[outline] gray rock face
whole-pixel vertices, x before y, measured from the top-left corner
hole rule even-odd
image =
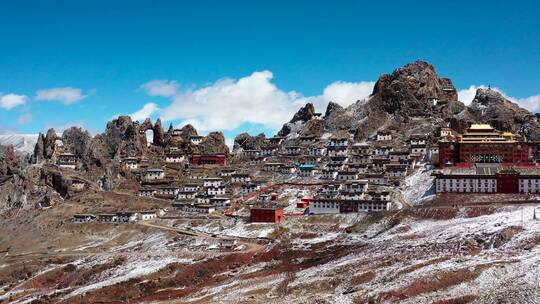
[[[331,117],[332,115],[343,112],[344,110],[344,108],[340,105],[336,103],[331,101],[328,105],[325,112],[324,118],[327,119]]]
[[[310,120],[314,117],[315,111],[314,105],[311,103],[307,103],[304,107],[300,108],[300,109],[293,117],[290,122],[291,123],[296,123],[297,121],[301,121],[306,122]]]
[[[495,128],[502,131],[508,131],[522,135],[533,141],[540,140],[540,124],[534,114],[520,107],[516,104],[506,99],[503,95],[496,91],[488,89],[478,89],[475,96],[470,106],[457,115],[452,119],[453,127],[462,132],[472,123],[478,122],[490,124]]]
[[[235,137],[233,150],[241,149],[246,150],[253,150],[260,149],[264,143],[266,137],[264,133],[261,133],[256,136],[251,136],[247,133],[241,133]]]
[[[225,143],[225,138],[223,132],[212,132],[203,138],[202,142],[199,144],[198,149],[199,152],[205,154],[222,153],[229,154],[229,149]]]
[[[315,111],[314,105],[312,103],[308,103],[301,108],[300,108],[298,112],[294,114],[293,118],[291,119],[289,123],[286,123],[278,133],[278,136],[287,136],[291,131],[291,125],[295,124],[299,122],[304,123],[309,121],[314,117]]]
[[[391,74],[385,74],[380,77],[376,83],[372,94],[374,98],[378,99],[377,103],[389,114],[397,113],[410,116],[424,115],[431,112],[432,100],[436,99],[448,102],[453,102],[457,101],[457,93],[450,79],[445,78],[441,78],[437,75],[433,66],[426,62],[422,61],[417,61],[396,70]]]
[[[474,100],[469,107],[458,101],[456,91],[450,79],[440,77],[431,64],[423,61],[417,61],[396,70],[392,73],[382,75],[375,84],[372,95],[366,100],[352,104],[345,109],[334,103],[328,105],[324,118],[324,131],[332,133],[346,130],[353,132],[356,140],[363,140],[372,135],[379,129],[384,128],[393,129],[404,136],[413,132],[436,132],[436,126],[449,125],[459,132],[463,132],[472,123],[488,123],[500,130],[516,132],[526,136],[530,140],[540,140],[540,125],[533,114],[506,99],[500,94],[492,90],[479,89]],[[293,130],[299,134],[308,134],[320,132],[321,126],[312,122],[301,125],[285,124],[279,135],[283,136],[290,134]],[[309,116],[309,112],[304,106],[291,121],[298,121]]]
[[[164,146],[165,141],[164,140],[164,130],[162,126],[162,123],[160,119],[158,119],[152,129],[153,129],[153,144],[157,146]]]

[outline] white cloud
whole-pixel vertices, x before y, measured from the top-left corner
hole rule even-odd
[[[141,88],[146,91],[148,95],[153,96],[171,97],[175,95],[178,91],[179,87],[178,83],[176,81],[162,80],[153,80],[141,85]]]
[[[17,120],[18,123],[23,125],[29,123],[32,119],[32,114],[30,111],[19,116]]]
[[[2,96],[0,93],[0,108],[4,109],[9,110],[18,106],[26,104],[27,100],[27,96],[23,95],[10,94],[4,95]]]
[[[268,128],[275,129],[279,128],[282,124],[291,119],[292,115],[306,102],[313,102],[318,110],[324,110],[328,102],[332,100],[346,106],[369,95],[373,87],[373,83],[369,82],[354,83],[337,81],[325,88],[322,95],[307,97],[294,91],[285,92],[272,83],[273,74],[269,71],[259,71],[237,80],[229,78],[221,79],[208,86],[179,92],[173,99],[172,103],[162,111],[162,119],[167,120],[182,120],[182,124],[189,123],[201,131],[220,130],[233,130],[245,123],[260,124]]]
[[[536,112],[540,110],[540,94],[523,98],[518,98],[507,95],[504,91],[499,88],[495,87],[491,87],[491,89],[500,93],[507,99],[532,112]],[[489,87],[484,85],[476,86],[472,85],[467,89],[465,89],[458,91],[458,99],[467,105],[470,105],[476,94],[477,89],[481,88],[486,89]]]
[[[511,98],[510,100],[517,102],[520,106],[534,113],[535,113],[540,111],[540,94],[536,95],[524,98],[518,99]]]
[[[347,106],[357,101],[357,100],[361,100],[367,97],[372,93],[375,82],[371,82],[365,81],[356,83],[350,82],[336,81],[325,88],[323,92],[323,97],[325,102],[333,101],[343,106]]]
[[[153,102],[145,104],[140,110],[128,115],[133,119],[131,120],[143,121],[147,118],[149,118],[152,114],[156,113],[159,109],[157,104]]]
[[[35,98],[36,100],[55,101],[60,101],[67,105],[73,104],[89,96],[89,94],[83,95],[81,89],[77,88],[67,87],[62,87],[58,88],[54,88],[43,90],[37,90]]]

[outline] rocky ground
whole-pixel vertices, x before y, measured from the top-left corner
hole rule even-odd
[[[162,220],[141,224],[112,225],[108,224],[73,224],[62,221],[64,214],[78,208],[69,204],[60,208],[51,208],[44,211],[30,210],[6,215],[2,221],[0,271],[0,302],[6,303],[101,303],[308,303],[537,303],[539,294],[540,220],[534,219],[535,212],[540,212],[536,205],[500,206],[425,207],[380,214],[358,214],[323,216],[291,217],[281,224],[248,224],[230,219],[205,220],[201,219]],[[219,247],[221,237],[236,238],[243,243],[235,249],[227,250]],[[189,228],[190,235],[179,233]]]

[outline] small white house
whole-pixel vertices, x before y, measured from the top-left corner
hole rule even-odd
[[[223,186],[219,186],[215,187],[207,187],[206,190],[208,195],[215,195],[213,196],[225,195],[226,191],[226,188]]]
[[[141,220],[145,221],[146,220],[152,220],[157,218],[157,216],[156,212],[152,211],[141,211],[139,212],[138,213],[138,219]]]
[[[344,137],[332,137],[329,142],[329,146],[334,147],[347,147],[348,145],[348,138]]]
[[[265,163],[263,166],[263,171],[270,172],[279,172],[280,168],[284,165],[281,163]]]
[[[63,153],[57,156],[57,165],[61,168],[68,169],[72,169],[72,170],[76,169],[78,163],[78,159],[77,158],[74,154],[68,153]]]
[[[324,169],[321,171],[321,175],[320,177],[321,179],[334,180],[336,179],[338,172],[335,170]]]
[[[423,134],[411,134],[408,139],[408,143],[411,145],[426,145],[427,137],[427,135]]]
[[[230,206],[231,202],[231,199],[227,197],[212,197],[214,198],[210,198],[210,204],[214,206],[218,209],[224,209]]]
[[[167,163],[179,163],[184,161],[185,157],[183,154],[177,153],[170,153],[166,154],[166,159],[165,159]]]
[[[229,177],[236,173],[236,170],[234,169],[225,169],[221,170],[218,174],[219,177]]]
[[[303,177],[312,177],[319,173],[320,171],[321,170],[317,167],[313,165],[300,165],[298,168],[298,176]]]
[[[348,148],[347,146],[343,146],[337,145],[335,146],[328,146],[327,149],[327,156],[331,157],[340,156],[347,156],[348,154]]]
[[[144,178],[147,180],[160,180],[164,178],[165,176],[165,174],[163,170],[161,169],[153,168],[151,169],[147,169],[144,174]]]
[[[240,193],[244,195],[247,194],[255,192],[261,189],[259,184],[252,183],[248,183],[250,184],[245,184],[241,186]]]
[[[284,165],[279,168],[281,174],[294,174],[296,171],[296,167],[291,165]]]
[[[392,140],[392,132],[389,130],[381,130],[377,132],[376,139],[378,141],[387,141]]]
[[[77,214],[73,215],[73,222],[76,223],[87,223],[96,220],[96,216],[92,214]]]
[[[197,193],[196,191],[187,191],[183,190],[185,191],[179,191],[177,194],[176,199],[182,200],[185,199],[194,199]]]
[[[157,192],[157,190],[152,188],[142,188],[138,190],[138,196],[141,197],[154,197],[154,196]]]
[[[197,145],[198,145],[203,142],[204,137],[202,136],[190,136],[190,140],[192,144]]]
[[[123,159],[123,165],[127,168],[131,170],[136,170],[138,167],[137,159],[134,157],[128,157]]]
[[[135,212],[117,212],[116,215],[116,221],[122,223],[132,223],[137,221],[139,217],[139,214]]]
[[[277,155],[279,151],[279,148],[276,146],[267,146],[262,148],[261,149],[261,155],[264,156],[270,156]]]
[[[231,175],[231,183],[247,183],[251,182],[251,178],[249,174],[245,173],[238,173]]]
[[[178,187],[170,186],[166,187],[162,187],[157,190],[157,196],[173,198],[176,197],[180,190]]]
[[[336,179],[340,181],[347,181],[354,180],[358,179],[358,175],[356,172],[348,171],[339,171],[337,174],[337,175]]]
[[[183,191],[188,192],[197,192],[199,190],[200,186],[196,184],[185,184],[183,190]]]
[[[302,152],[302,147],[296,146],[289,146],[284,148],[284,154],[287,155],[291,156],[294,155],[300,155]]]
[[[203,183],[203,187],[207,188],[208,187],[219,187],[223,185],[223,179],[221,178],[215,178],[211,177],[213,178],[204,178]]]

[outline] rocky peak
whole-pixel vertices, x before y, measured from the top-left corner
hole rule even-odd
[[[111,159],[121,154],[124,156],[134,156],[140,149],[145,148],[140,140],[139,131],[139,127],[137,123],[132,121],[129,116],[119,116],[118,118],[108,122],[104,133],[96,136],[101,142],[100,144],[104,151]]]
[[[261,133],[255,136],[250,136],[247,132],[246,134],[245,132],[240,134],[235,137],[233,150],[241,149],[246,150],[253,150],[260,149],[264,143],[266,138],[265,134]]]
[[[372,95],[382,108],[389,114],[397,113],[409,116],[415,116],[430,111],[434,99],[449,102],[457,101],[457,93],[450,79],[439,77],[431,64],[423,61],[416,61],[396,70],[391,74],[385,74],[380,77],[376,83]]]
[[[476,92],[475,97],[471,103],[471,107],[479,107],[486,106],[494,104],[499,104],[510,103],[500,92],[490,89],[478,88]]]
[[[164,130],[162,124],[161,119],[158,118],[152,129],[153,131],[153,144],[157,146],[163,146],[164,144]]]
[[[53,155],[55,151],[55,143],[58,138],[57,134],[53,128],[50,128],[47,132],[44,141],[44,155],[46,159],[50,159]]]
[[[200,153],[207,154],[218,153],[222,153],[229,154],[229,149],[225,143],[225,138],[223,132],[211,132],[206,136],[205,136],[201,142],[198,147]]]
[[[89,132],[79,127],[72,127],[65,130],[62,134],[62,140],[63,146],[65,151],[75,154],[79,158],[86,158],[89,152],[90,144],[91,146],[92,137]]]
[[[540,125],[536,120],[534,114],[522,108],[517,104],[510,101],[504,97],[501,93],[494,90],[478,88],[475,97],[468,108],[469,115],[475,120],[479,122],[489,123],[495,128],[499,130],[517,132],[530,138],[528,139],[538,138],[540,135]]]
[[[308,103],[301,108],[300,108],[298,112],[294,115],[290,122],[291,123],[295,123],[299,121],[306,122],[310,120],[314,117],[315,111],[314,105],[312,103]]]
[[[337,103],[330,101],[326,109],[324,117],[326,119],[328,118],[334,113],[343,111],[344,109],[342,106]]]
[[[312,103],[308,103],[301,107],[298,111],[298,112],[294,114],[293,118],[291,119],[289,123],[284,124],[282,128],[278,133],[279,136],[286,136],[291,133],[291,126],[293,126],[296,124],[301,123],[305,123],[309,121],[314,117],[315,111],[314,105]]]

